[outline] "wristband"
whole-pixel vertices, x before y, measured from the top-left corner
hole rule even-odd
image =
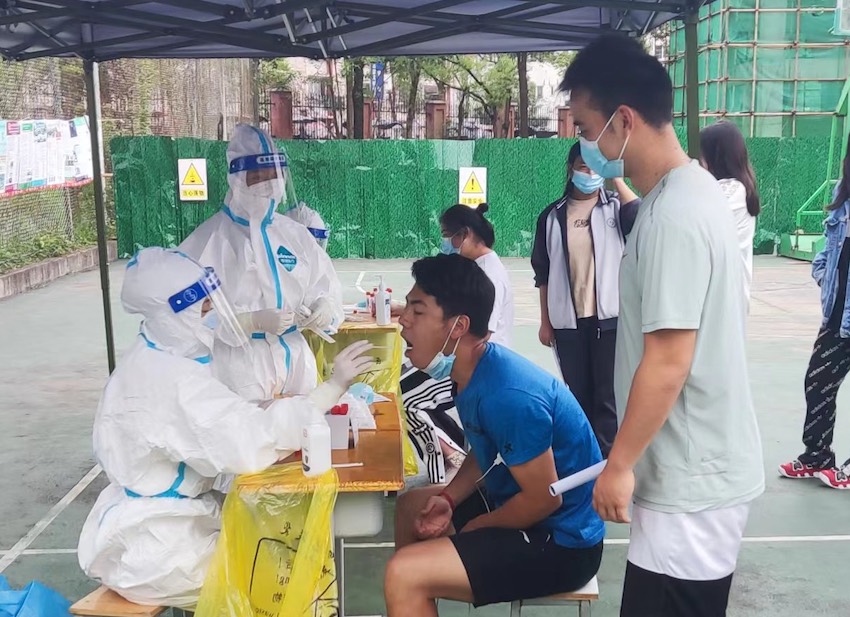
[[[443,491],[437,495],[445,499],[449,504],[452,511],[453,513],[455,510],[455,503],[453,499],[449,496],[447,492]]]

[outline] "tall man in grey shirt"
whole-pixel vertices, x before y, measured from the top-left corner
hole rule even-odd
[[[718,617],[726,614],[729,590],[751,502],[764,490],[761,444],[750,393],[745,352],[746,301],[741,291],[743,275],[733,220],[717,181],[683,152],[672,126],[672,86],[665,69],[634,40],[608,35],[589,44],[568,67],[561,89],[570,90],[572,114],[581,133],[583,159],[595,172],[607,177],[628,176],[644,198],[625,248],[620,273],[620,318],[615,361],[615,395],[620,426],[605,469],[594,487],[594,506],[605,520],[631,523],[631,536],[621,612],[626,617]]]

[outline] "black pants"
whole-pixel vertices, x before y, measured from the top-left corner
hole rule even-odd
[[[617,419],[613,383],[616,329],[600,330],[599,321],[594,317],[578,320],[576,329],[555,330],[556,349],[562,373],[567,384],[587,416],[599,444],[603,457],[607,457],[617,432]]]
[[[803,440],[808,455],[823,455],[824,459],[831,457],[831,453],[827,454],[832,444],[836,417],[836,397],[840,386],[850,370],[850,339],[844,339],[839,336],[838,329],[830,323],[819,332],[805,377],[805,393],[807,410],[803,433]]]
[[[687,581],[648,571],[627,562],[620,617],[725,617],[732,580],[732,575],[719,580],[707,581]]]

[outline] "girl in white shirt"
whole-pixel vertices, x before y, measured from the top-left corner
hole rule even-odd
[[[489,324],[490,342],[501,344],[507,347],[511,347],[514,316],[514,302],[512,289],[507,270],[496,253],[492,248],[495,243],[495,236],[493,226],[484,216],[489,209],[488,204],[482,203],[476,208],[458,204],[447,209],[440,217],[442,240],[441,252],[448,254],[457,253],[476,262],[484,271],[495,287],[495,300]]]
[[[743,135],[735,124],[725,121],[720,121],[703,129],[700,133],[701,165],[716,177],[724,192],[735,221],[744,270],[744,294],[749,303],[752,276],[753,243],[757,217],[760,211],[760,201],[756,186],[754,173],[750,163]]]

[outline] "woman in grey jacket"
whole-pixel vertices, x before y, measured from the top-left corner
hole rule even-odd
[[[569,152],[567,163],[567,184],[563,196],[544,210],[538,219],[531,262],[535,273],[535,284],[540,289],[541,323],[539,335],[541,343],[554,348],[563,378],[581,405],[591,424],[603,454],[606,458],[618,430],[613,387],[614,355],[619,300],[618,285],[619,269],[625,238],[634,221],[640,201],[622,180],[615,180],[616,192],[604,189],[604,180],[590,170],[581,158],[580,147],[577,142]]]

